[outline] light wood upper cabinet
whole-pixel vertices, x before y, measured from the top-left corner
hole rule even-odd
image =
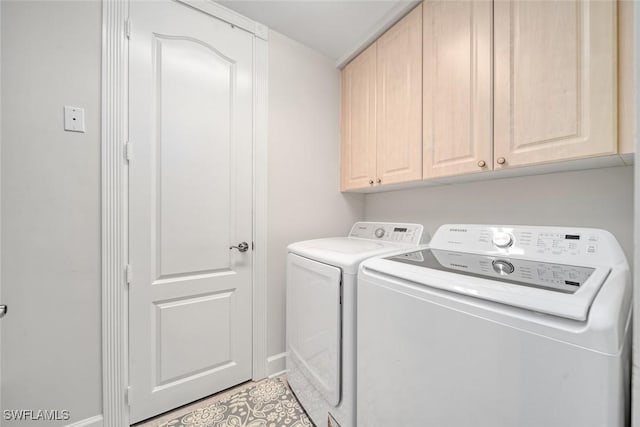
[[[374,183],[376,172],[376,45],[374,44],[367,49],[344,68],[342,72],[342,133],[341,156],[341,190],[347,190],[368,187]]]
[[[341,190],[346,191],[380,185],[420,180],[422,175],[422,7],[420,4],[342,70],[342,115]]]
[[[494,164],[496,168],[534,164],[617,153],[616,122],[616,31],[615,1],[499,1],[494,2],[495,93],[494,106]]]
[[[424,1],[423,76],[424,93],[423,102],[423,163],[425,179],[491,170],[493,145],[492,126],[492,21],[493,5],[491,1],[440,1]]]
[[[342,191],[415,181],[422,179],[447,183],[446,177],[582,159],[599,156],[610,165],[617,160],[612,155],[633,153],[634,128],[632,61],[632,3],[612,0],[556,0],[534,1],[508,0],[425,0],[343,69],[343,98]]]
[[[376,180],[383,184],[389,184],[422,179],[422,11],[422,5],[419,5],[377,40],[377,171]]]
[[[618,31],[618,141],[619,154],[632,155],[635,151],[635,135],[637,126],[635,118],[635,96],[639,87],[635,74],[634,63],[635,49],[640,48],[634,41],[634,9],[640,6],[636,2],[628,0],[617,1]]]

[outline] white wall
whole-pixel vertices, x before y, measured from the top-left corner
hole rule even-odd
[[[2,409],[68,409],[73,422],[101,414],[100,195],[100,102],[101,4],[97,1],[1,1],[2,153],[1,165],[2,223],[2,303],[9,305],[8,315],[2,319]],[[86,107],[86,133],[63,132],[63,105]],[[69,424],[61,421],[42,423],[50,426]],[[2,422],[3,426],[32,424]]]
[[[10,314],[2,320],[2,408],[70,409],[73,421],[101,414],[100,307],[100,62],[101,8],[99,1],[50,1],[1,1],[2,156],[1,160],[2,222],[2,302],[10,306]],[[294,241],[325,236],[345,235],[353,222],[360,219],[422,222],[431,233],[444,222],[481,222],[588,226],[606,228],[617,236],[631,260],[632,248],[632,167],[624,167],[407,190],[369,195],[339,194],[339,119],[340,77],[331,60],[275,32],[270,32],[268,232],[269,246],[268,286],[268,352],[272,356],[271,373],[284,368],[284,294],[286,245]],[[62,105],[86,107],[88,132],[83,134],[62,131]],[[52,427],[66,423],[46,423]]]
[[[272,30],[269,35],[269,110],[268,239],[269,243],[268,266],[268,353],[272,358],[269,368],[270,374],[285,368],[281,353],[285,351],[285,284],[286,246],[295,241],[321,237],[346,235],[352,224],[363,217],[363,195],[339,193],[339,156],[340,74],[332,60]]]
[[[635,167],[635,188],[634,221],[635,229],[633,261],[635,266],[634,271],[634,328],[632,349],[633,353],[632,386],[632,427],[640,427],[640,314],[640,251],[637,249],[640,248],[640,168]],[[634,57],[635,97],[634,105],[635,109],[635,124],[634,131],[635,147],[636,153],[640,153],[640,53],[636,47],[640,47],[640,7],[634,7],[634,30],[633,35],[636,48]]]
[[[10,314],[2,320],[2,409],[70,409],[73,422],[101,414],[100,279],[100,98],[101,8],[100,1],[31,1],[25,2],[1,1],[2,98],[2,237],[2,302],[10,306]],[[284,327],[284,292],[286,245],[296,240],[346,234],[353,222],[363,217],[364,196],[339,194],[339,120],[340,76],[333,61],[277,33],[270,32],[269,127],[269,186],[268,351],[272,358],[270,373],[283,369],[285,344]],[[62,108],[65,104],[86,108],[87,134],[62,131]]]
[[[560,173],[422,188],[367,195],[365,201],[366,220],[404,221],[421,223],[430,234],[434,233],[438,226],[447,223],[471,223],[572,226],[602,228],[614,233],[624,250],[630,263],[633,255],[633,167],[629,166]]]

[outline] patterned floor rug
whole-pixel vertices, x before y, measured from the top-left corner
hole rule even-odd
[[[159,424],[158,427],[314,427],[284,380],[280,378],[273,378],[254,383],[214,402],[195,409],[187,414]]]

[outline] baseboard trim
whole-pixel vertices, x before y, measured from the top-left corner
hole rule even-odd
[[[267,374],[269,378],[271,378],[282,374],[286,372],[286,362],[287,352],[283,352],[269,357],[267,359]]]
[[[72,424],[67,425],[66,427],[102,427],[103,425],[103,417],[102,415],[99,415],[95,416],[78,421]]]

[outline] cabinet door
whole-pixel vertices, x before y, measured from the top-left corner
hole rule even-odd
[[[491,102],[492,32],[492,16],[493,10],[491,1],[425,1],[423,18],[424,32],[424,61],[423,82],[424,88],[423,111],[423,154],[424,179],[492,170],[492,106]]]
[[[420,5],[379,38],[377,42],[377,119],[377,178],[383,185],[422,179],[422,24],[422,6]]]
[[[541,163],[616,153],[616,26],[615,3],[611,1],[499,1],[495,1],[495,80],[494,159],[496,168]]]
[[[638,79],[635,75],[634,67],[635,49],[640,48],[640,44],[634,41],[634,13],[640,4],[632,1],[622,0],[617,3],[618,29],[618,123],[618,150],[620,154],[635,154],[635,108],[634,104],[637,91],[640,87]]]
[[[373,184],[376,172],[376,45],[373,44],[344,68],[342,72],[342,128],[341,161],[341,191],[368,187]]]

